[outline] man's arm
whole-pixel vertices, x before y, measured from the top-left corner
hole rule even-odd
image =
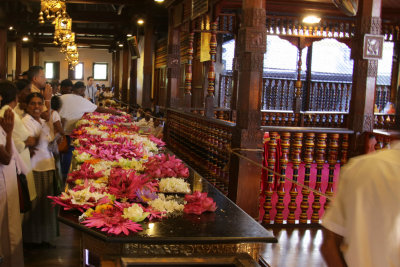
[[[323,236],[323,242],[321,246],[321,251],[326,263],[329,267],[347,267],[347,264],[346,264],[342,253],[340,249],[340,247],[343,241],[343,237],[325,228],[324,227]]]

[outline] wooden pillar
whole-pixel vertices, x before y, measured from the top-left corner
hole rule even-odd
[[[130,82],[129,100],[129,104],[132,106],[137,104],[137,59],[132,59],[131,62]]]
[[[207,95],[205,101],[205,113],[206,117],[214,118],[214,102],[215,96],[214,98],[215,90],[215,70],[216,54],[217,40],[216,36],[217,26],[218,26],[217,22],[212,22],[211,25],[210,51],[210,57],[208,75],[208,82]]]
[[[144,46],[144,55],[143,78],[143,83],[142,106],[145,108],[151,108],[152,102],[151,98],[152,84],[153,57],[155,44],[154,39],[154,25],[151,20],[147,20],[145,27]]]
[[[356,133],[353,138],[350,152],[352,156],[360,154],[364,151],[365,138],[368,138],[365,133],[373,131],[374,121],[374,96],[378,64],[377,60],[367,60],[363,59],[364,34],[370,34],[379,35],[381,32],[381,0],[364,0],[359,2],[359,7],[356,25],[356,33],[352,47],[352,56],[354,60],[353,79],[352,96],[351,98],[349,126]]]
[[[33,47],[31,44],[29,47],[29,64],[28,68],[32,66],[33,66],[34,58],[34,52]]]
[[[394,106],[398,107],[398,103],[396,103],[397,99],[398,90],[399,78],[399,66],[400,46],[400,41],[396,40],[394,43],[394,47],[392,61],[392,65],[391,84],[391,91],[390,102],[395,103],[396,105]]]
[[[34,56],[35,60],[35,66],[39,66],[40,64],[40,59],[39,61],[40,57],[40,51],[37,49],[35,49],[34,52],[35,58]]]
[[[193,45],[194,41],[194,33],[192,32],[190,33],[189,34],[189,44],[187,52],[187,60],[185,76],[185,88],[184,105],[185,111],[190,111],[191,107],[192,89],[192,65],[194,49]]]
[[[266,14],[265,8],[263,0],[243,0],[243,20],[240,27],[238,36],[239,48],[238,54],[239,74],[238,101],[237,106],[237,121],[233,143],[233,147],[248,148],[256,148],[262,146],[262,138],[263,134],[260,129],[261,123],[261,98],[262,82],[263,60],[266,47],[266,28],[265,24]],[[248,162],[232,155],[231,162],[231,172],[229,194],[228,196],[250,215],[254,217],[258,217],[259,196],[256,192],[260,192],[260,178],[261,170],[248,163]],[[261,155],[253,152],[243,154],[255,161],[261,163]]]
[[[22,46],[22,42],[20,38],[17,38],[16,43],[16,67],[15,71],[16,77],[17,79],[18,75],[22,73],[21,68],[21,56]]]
[[[168,37],[167,52],[167,91],[166,102],[165,107],[169,108],[169,107],[173,106],[178,93],[178,87],[180,60],[180,48],[179,29],[174,28],[173,17],[174,13],[173,8],[170,8],[169,13]]]
[[[114,75],[115,73],[114,82],[114,94],[115,98],[120,99],[120,50],[118,50],[114,53],[115,55],[115,68]]]
[[[129,65],[129,52],[128,47],[124,47],[123,51],[123,55],[122,80],[121,101],[125,103],[129,102],[128,101],[128,83]]]
[[[0,27],[0,79],[7,79],[7,29],[4,27]]]

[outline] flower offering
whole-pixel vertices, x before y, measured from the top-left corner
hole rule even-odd
[[[204,193],[196,192],[192,195],[186,195],[184,199],[177,195],[166,195],[162,193],[191,194],[190,184],[185,180],[189,175],[189,171],[182,161],[174,156],[162,152],[166,143],[150,135],[141,135],[138,127],[128,115],[116,116],[108,114],[88,113],[77,123],[77,127],[71,135],[75,149],[73,153],[76,166],[68,175],[66,191],[59,196],[49,196],[54,205],[58,205],[67,210],[75,209],[82,213],[78,220],[87,227],[96,228],[106,233],[116,235],[123,234],[127,235],[143,230],[142,224],[149,220],[160,219],[168,214],[181,212],[199,214],[203,212],[216,210],[215,202]]]

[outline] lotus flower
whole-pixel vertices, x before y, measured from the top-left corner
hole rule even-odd
[[[199,215],[203,213],[203,212],[210,211],[214,212],[216,209],[216,204],[211,197],[207,197],[207,193],[202,193],[198,191],[197,190],[194,194],[185,196],[185,200],[187,203],[184,208],[183,212],[190,214],[195,214]]]
[[[145,165],[147,175],[154,178],[175,177],[179,177],[186,178],[189,176],[189,172],[188,168],[184,165],[180,159],[178,159],[171,155],[168,156],[164,154],[162,155],[158,155],[151,157]]]

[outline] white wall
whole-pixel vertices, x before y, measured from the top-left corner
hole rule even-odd
[[[84,66],[84,81],[86,84],[86,78],[93,75],[92,71],[93,67],[93,63],[108,63],[108,81],[95,81],[95,83],[104,84],[107,86],[110,86],[111,79],[112,63],[112,54],[107,51],[109,50],[98,49],[78,48],[79,58],[79,62],[83,62]],[[68,65],[63,54],[59,52],[59,48],[45,48],[45,51],[39,53],[39,65],[44,66],[44,61],[60,61],[60,81],[68,78]],[[27,47],[22,50],[22,71],[28,70],[29,65],[29,51]],[[72,81],[75,82],[75,80]]]

